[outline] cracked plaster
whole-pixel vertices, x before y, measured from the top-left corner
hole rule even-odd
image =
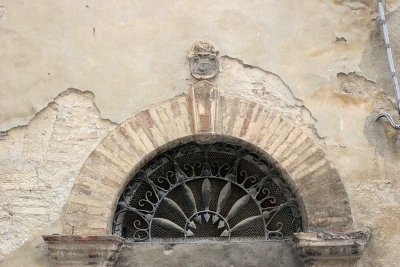
[[[303,98],[319,84],[341,71],[347,72],[357,69],[357,63],[367,39],[371,20],[370,7],[359,10],[349,9],[348,2],[355,3],[359,1],[322,1],[255,1],[249,2],[231,1],[228,6],[224,2],[206,1],[200,6],[197,1],[179,1],[137,2],[79,1],[55,2],[50,0],[32,1],[17,1],[3,0],[4,11],[0,21],[0,42],[2,63],[0,67],[0,105],[2,109],[0,116],[0,132],[26,123],[41,109],[65,88],[72,87],[93,91],[103,117],[119,123],[135,112],[152,103],[167,99],[184,92],[188,75],[184,52],[196,38],[206,38],[212,40],[222,48],[221,53],[240,58],[248,63],[279,74],[298,97]],[[346,44],[335,44],[336,37],[346,37]],[[281,16],[289,10],[295,10],[294,14]]]
[[[32,2],[3,0],[0,19],[0,56],[2,60],[0,67],[0,130],[12,129],[0,136],[0,187],[1,208],[0,215],[2,242],[0,253],[7,256],[0,266],[24,266],[24,261],[40,256],[30,251],[40,243],[38,235],[61,229],[48,226],[58,220],[73,182],[87,156],[116,124],[102,119],[93,101],[94,95],[103,117],[119,123],[144,107],[183,93],[191,82],[184,52],[196,38],[212,39],[223,53],[233,57],[223,57],[219,81],[222,94],[238,95],[280,110],[303,127],[314,133],[314,137],[324,143],[327,155],[339,171],[349,196],[355,223],[371,229],[371,239],[359,266],[396,266],[399,253],[396,248],[400,240],[399,150],[399,134],[384,122],[374,123],[371,118],[380,109],[394,113],[393,97],[382,38],[373,1],[254,1],[243,5],[243,1],[234,1],[229,4],[212,1],[199,6],[196,1],[180,2],[158,1],[156,9],[152,2],[137,3],[98,1],[79,1],[57,2],[46,0]],[[389,13],[387,17],[397,65],[400,66],[398,24],[400,0],[386,1]],[[237,82],[244,85],[243,89],[231,88],[229,74],[233,67],[241,75]],[[92,91],[86,92],[71,90],[61,93],[63,89],[71,86]],[[24,211],[24,205],[30,201],[39,205]],[[243,60],[248,67],[234,57]],[[38,266],[46,266],[42,261]]]
[[[68,89],[57,97],[44,109],[37,114],[28,125],[10,130],[0,142],[0,234],[2,241],[0,245],[0,258],[19,247],[34,234],[58,219],[67,200],[76,176],[79,172],[82,164],[90,153],[109,131],[116,126],[109,121],[99,118],[99,112],[93,101],[95,97],[89,92],[84,92],[74,89]]]

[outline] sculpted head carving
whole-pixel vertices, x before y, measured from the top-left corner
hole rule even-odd
[[[188,53],[187,57],[189,58],[190,71],[193,77],[197,79],[208,79],[212,78],[217,74],[219,69],[219,65],[217,56],[219,51],[214,45],[206,41],[196,41],[192,46]]]

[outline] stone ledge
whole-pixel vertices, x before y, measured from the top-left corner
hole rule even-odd
[[[369,233],[362,231],[356,231],[352,232],[335,233],[327,232],[295,233],[294,247],[299,256],[306,265],[307,266],[342,266],[344,267],[349,266],[354,266],[356,262],[361,256],[363,249],[369,238]]]
[[[48,245],[48,249],[57,266],[112,266],[125,239],[115,236],[76,236],[54,235],[46,235],[42,237]]]

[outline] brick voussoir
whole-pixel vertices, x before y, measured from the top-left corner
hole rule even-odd
[[[204,83],[202,93],[196,95],[180,96],[138,112],[107,136],[89,157],[76,181],[69,203],[65,220],[71,224],[66,223],[64,228],[66,232],[74,231],[78,233],[96,233],[107,234],[110,230],[110,222],[115,211],[115,205],[120,193],[135,169],[162,147],[170,147],[176,140],[202,140],[206,134],[211,139],[219,140],[219,136],[230,137],[245,141],[257,146],[274,160],[289,177],[290,181],[297,190],[299,197],[303,200],[308,223],[312,226],[332,224],[332,227],[347,226],[351,225],[351,214],[346,192],[336,171],[319,146],[299,126],[294,124],[283,115],[254,102],[235,97],[220,96],[211,85]],[[211,90],[218,101],[210,100],[203,97],[211,97]],[[205,125],[205,121],[201,114],[208,116],[210,125]],[[94,219],[98,222],[95,226],[89,223]],[[197,105],[206,108],[199,111]],[[329,214],[323,211],[330,209]],[[333,203],[339,207],[334,207]]]

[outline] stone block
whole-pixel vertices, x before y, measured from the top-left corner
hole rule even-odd
[[[113,266],[118,253],[123,243],[123,239],[116,236],[72,236],[50,235],[45,235],[43,238],[47,244],[49,251],[57,266],[61,267],[68,266],[93,266],[100,267]]]
[[[355,231],[353,232],[344,232],[340,233],[326,232],[319,232],[299,233],[295,234],[294,247],[299,256],[305,264],[306,266],[325,267],[353,267],[359,258],[369,237],[369,233],[362,231]]]

